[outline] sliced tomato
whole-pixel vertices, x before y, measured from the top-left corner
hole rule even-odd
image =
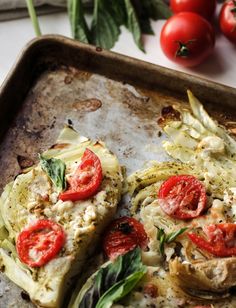
[[[158,195],[159,203],[163,211],[170,216],[174,218],[181,219],[191,219],[197,217],[202,213],[206,206],[206,192],[204,187],[202,183],[198,179],[193,176],[189,175],[177,175],[171,177],[162,184],[159,190]]]
[[[16,246],[19,257],[21,261],[31,267],[41,267],[52,259],[56,256],[63,246],[65,242],[65,234],[62,227],[58,224],[50,220],[46,220],[42,219],[37,221],[28,227],[23,230],[19,235],[16,242]]]
[[[72,201],[83,200],[88,198],[94,195],[98,190],[101,184],[102,180],[102,168],[100,160],[98,156],[93,152],[87,148],[84,153],[80,164],[72,176],[68,178],[68,189],[60,194],[59,197],[62,201],[66,201],[70,200]]]
[[[144,294],[149,296],[153,298],[157,298],[158,296],[158,290],[157,286],[151,283],[150,283],[146,285],[145,285],[143,289],[143,292]]]
[[[103,248],[106,254],[109,258],[113,260],[118,256],[124,254],[138,246],[142,248],[146,248],[148,243],[148,238],[143,226],[140,222],[133,218],[124,216],[120,218],[113,221],[105,233],[105,236],[103,242]]]
[[[232,223],[222,223],[220,224],[213,224],[203,227],[203,231],[205,234],[205,238],[199,235],[194,233],[188,233],[188,236],[195,245],[201,249],[206,251],[212,254],[217,257],[225,257],[236,256],[236,224]]]

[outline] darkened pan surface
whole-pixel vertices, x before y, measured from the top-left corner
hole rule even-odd
[[[168,159],[162,150],[161,142],[165,136],[161,135],[157,123],[161,108],[168,105],[177,104],[186,104],[186,89],[191,89],[196,96],[205,103],[210,112],[222,123],[234,128],[236,96],[236,89],[230,88],[188,75],[126,57],[91,46],[82,44],[59,36],[45,36],[32,42],[26,47],[1,88],[0,95],[1,112],[0,117],[0,159],[1,176],[0,183],[1,192],[5,184],[13,179],[20,171],[20,165],[26,166],[37,161],[37,154],[49,147],[53,144],[58,134],[65,124],[71,125],[82,134],[91,138],[104,140],[107,145],[118,157],[121,163],[127,167],[127,174],[141,167],[148,160],[164,160]],[[27,295],[1,275],[0,280],[0,307],[33,307],[28,300]]]

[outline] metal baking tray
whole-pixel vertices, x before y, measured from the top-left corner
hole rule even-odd
[[[168,159],[161,147],[161,143],[165,136],[161,134],[157,123],[162,107],[174,104],[186,104],[186,90],[190,89],[203,102],[210,113],[234,132],[236,125],[236,89],[227,87],[202,79],[137,60],[68,39],[61,36],[44,36],[29,43],[23,51],[0,89],[0,167],[1,173],[0,190],[20,172],[20,165],[37,161],[37,153],[41,152],[53,144],[59,132],[65,124],[71,125],[82,134],[91,138],[104,140],[107,145],[118,157],[121,163],[127,167],[127,174],[143,166],[146,161],[155,159],[162,161]],[[34,307],[29,301],[28,296],[1,274],[0,279],[0,307],[12,307],[17,308]]]

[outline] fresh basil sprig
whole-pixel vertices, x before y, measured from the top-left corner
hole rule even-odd
[[[118,301],[130,292],[145,274],[147,270],[143,264],[141,260],[141,252],[140,248],[136,248],[122,256],[119,256],[113,263],[109,263],[106,267],[102,267],[96,274],[93,278],[93,282],[91,286],[85,291],[83,289],[83,295],[78,305],[78,308],[99,308],[110,307],[113,303]]]
[[[85,8],[82,0],[67,0],[68,13],[70,21],[72,34],[73,38],[83,42],[93,44],[102,48],[111,49],[117,41],[121,32],[120,27],[125,26],[132,34],[135,42],[140,49],[144,52],[144,47],[142,41],[142,34],[154,34],[153,30],[151,26],[151,19],[169,18],[172,14],[168,6],[164,0],[93,0],[93,14],[91,26],[89,27],[85,18]],[[27,5],[36,35],[41,35],[38,22],[33,5],[33,0],[26,0]]]
[[[59,159],[51,158],[47,159],[41,155],[39,155],[41,168],[46,172],[54,184],[58,189],[60,191],[61,191],[65,190],[66,186],[65,171],[66,167],[65,163],[61,160]]]
[[[158,231],[157,234],[157,240],[159,240],[159,248],[161,255],[164,255],[164,247],[165,243],[168,244],[174,241],[175,241],[176,238],[187,230],[189,228],[181,228],[181,229],[174,232],[172,232],[168,234],[165,233],[164,229],[156,227]]]

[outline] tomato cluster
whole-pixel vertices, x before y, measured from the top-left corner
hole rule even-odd
[[[167,20],[162,29],[160,39],[161,48],[166,56],[171,60],[183,66],[190,67],[196,66],[205,60],[213,51],[215,43],[215,32],[211,22],[216,9],[216,0],[170,0],[170,6],[174,14],[172,17]],[[236,0],[227,0],[222,6],[219,18],[219,24],[222,32],[231,42],[236,43]]]

